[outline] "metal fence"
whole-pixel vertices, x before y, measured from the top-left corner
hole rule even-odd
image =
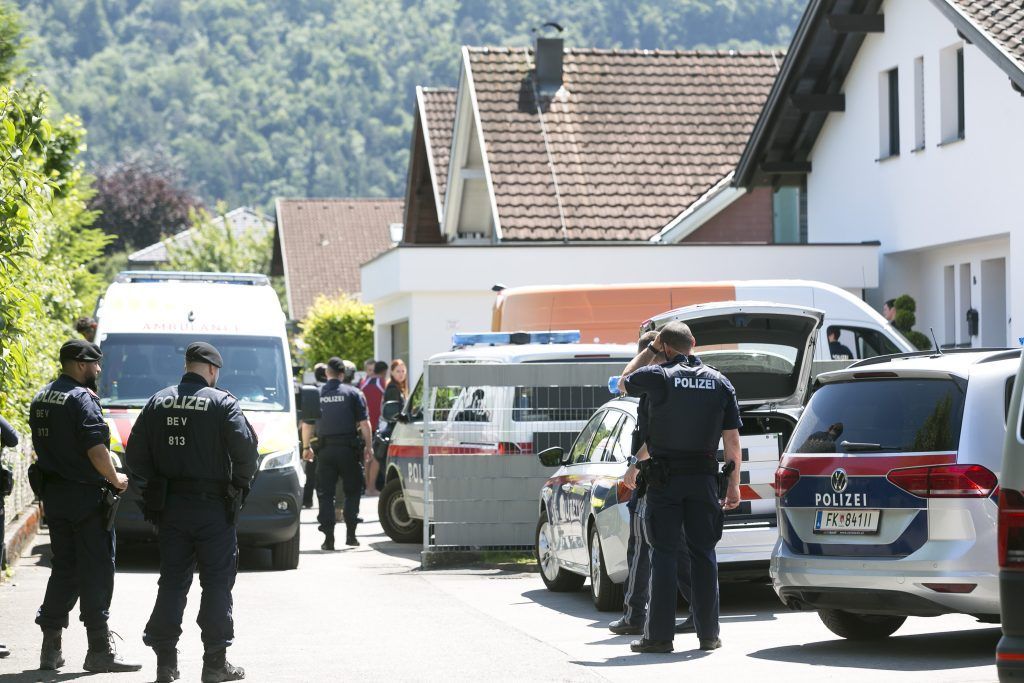
[[[30,444],[24,439],[18,447],[11,449],[2,449],[1,462],[14,471],[14,487],[11,495],[4,499],[7,522],[10,522],[33,501],[35,497],[28,483],[27,470],[32,461]]]
[[[619,375],[625,362],[580,362],[497,364],[426,364],[424,379],[425,390],[423,456],[424,552],[498,550],[523,550],[532,548],[539,512],[539,498],[542,485],[555,471],[541,464],[536,453],[554,445],[567,449],[596,408],[613,398],[608,388],[609,377]]]

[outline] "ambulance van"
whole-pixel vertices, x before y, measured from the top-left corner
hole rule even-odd
[[[179,381],[183,373],[185,348],[195,340],[213,344],[224,358],[218,386],[234,394],[259,438],[259,468],[238,523],[239,545],[270,548],[273,569],[293,569],[298,566],[302,475],[289,350],[283,310],[267,276],[247,274],[157,272],[122,272],[109,287],[97,310],[97,341],[104,354],[98,388],[103,411],[111,431],[111,448],[118,471],[124,471],[122,460],[134,421],[152,393]],[[121,540],[154,540],[155,528],[144,520],[137,504],[139,493],[131,486],[117,514],[116,531]]]

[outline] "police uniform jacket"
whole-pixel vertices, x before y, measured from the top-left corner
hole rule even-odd
[[[33,447],[37,455],[39,467],[49,476],[87,484],[103,484],[105,480],[92,464],[87,455],[88,450],[100,444],[109,448],[110,434],[109,428],[103,417],[98,396],[90,389],[63,373],[57,380],[45,386],[35,395],[30,408],[30,423]]]
[[[317,423],[317,437],[350,437],[356,435],[359,423],[368,419],[368,413],[365,398],[360,390],[350,384],[343,383],[338,379],[331,379],[320,388],[320,417]]]
[[[735,391],[728,379],[716,369],[705,365],[696,357],[679,355],[667,363],[640,368],[625,378],[625,386],[629,395],[646,395],[649,401],[650,416],[647,443],[653,457],[680,459],[697,458],[716,455],[722,431],[742,427]]]
[[[197,480],[230,483],[241,489],[248,489],[257,468],[258,455],[256,434],[244,416],[236,398],[227,391],[211,387],[199,374],[186,373],[178,385],[165,388],[151,397],[135,422],[126,449],[126,464],[133,476],[145,480],[157,477],[169,480]]]
[[[15,429],[2,417],[0,417],[0,446],[12,448],[18,445],[19,441],[19,437]]]

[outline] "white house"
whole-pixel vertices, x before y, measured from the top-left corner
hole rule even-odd
[[[180,247],[188,247],[192,241],[192,228],[191,227],[134,252],[127,257],[132,267],[149,267],[168,261],[167,243]],[[274,230],[274,222],[259,212],[249,207],[238,207],[221,216],[211,219],[214,225],[221,226],[226,218],[234,234],[242,234],[251,230],[256,231],[263,236]]]
[[[415,374],[428,356],[449,348],[453,332],[490,330],[494,285],[602,284],[791,277],[823,280],[859,293],[878,286],[878,245],[842,237],[829,244],[804,245],[798,193],[791,188],[733,186],[733,173],[782,63],[782,55],[770,53],[564,49],[560,39],[541,38],[535,48],[464,48],[458,90],[418,88],[401,243],[362,266],[362,300],[375,305],[375,353],[380,358],[405,357]]]
[[[772,92],[737,169],[735,183],[746,188],[784,184],[804,188],[808,241],[879,240],[881,286],[868,296],[875,305],[906,292],[917,300],[917,330],[933,330],[941,345],[999,346],[1020,344],[1024,334],[1024,216],[1015,201],[1024,184],[1024,4],[1016,0],[894,0],[867,2],[865,14],[840,14],[835,0],[811,0]]]

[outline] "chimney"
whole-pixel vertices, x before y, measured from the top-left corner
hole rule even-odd
[[[562,86],[563,72],[563,39],[559,37],[543,37],[538,30],[534,57],[535,62],[537,89],[539,94],[543,97],[553,97]],[[563,28],[554,22],[549,22],[540,28],[553,27],[561,34]]]

